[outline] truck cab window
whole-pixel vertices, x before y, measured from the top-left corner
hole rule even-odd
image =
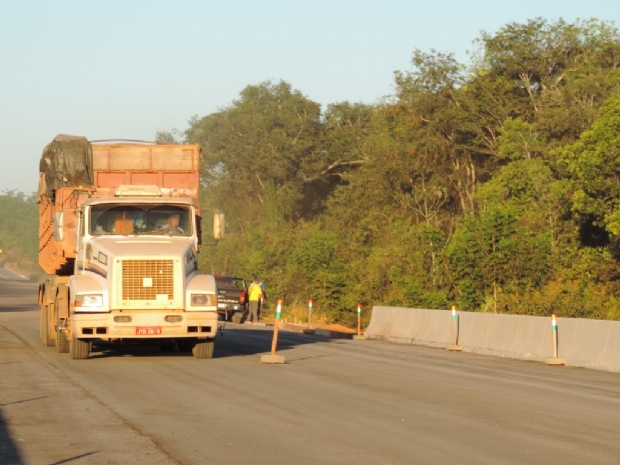
[[[90,226],[89,230],[91,235],[141,235],[145,234],[154,235],[160,234],[190,236],[192,232],[189,209],[185,207],[170,205],[137,205],[96,205],[92,206],[90,217]]]

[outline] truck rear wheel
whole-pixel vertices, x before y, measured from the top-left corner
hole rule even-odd
[[[56,338],[56,334],[54,324],[50,321],[52,317],[52,313],[50,305],[41,305],[40,321],[41,339],[42,343],[46,346],[51,347],[55,346]]]
[[[47,306],[41,303],[40,310],[40,338],[43,345],[47,347],[49,336],[48,338],[47,315]]]
[[[71,339],[70,348],[70,352],[73,359],[87,359],[89,356],[91,348],[91,341],[83,339],[79,339],[72,335]]]
[[[56,344],[56,338],[57,332],[55,327],[56,319],[56,308],[54,304],[47,305],[47,327],[48,341],[47,346],[54,347]]]
[[[56,328],[57,329],[56,346],[58,353],[70,353],[70,342],[65,331],[60,329],[64,323],[62,321],[58,320]]]
[[[214,343],[215,341],[213,337],[208,339],[199,339],[193,347],[192,352],[195,358],[200,359],[212,358],[214,350]]]

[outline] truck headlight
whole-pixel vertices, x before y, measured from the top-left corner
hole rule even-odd
[[[191,306],[196,307],[213,306],[217,306],[217,297],[213,294],[191,294]]]
[[[86,307],[90,308],[95,307],[103,307],[103,294],[86,294],[84,295],[77,295],[74,302],[74,307],[82,307],[82,308]]]

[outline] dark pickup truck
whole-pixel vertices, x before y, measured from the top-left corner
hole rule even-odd
[[[248,305],[248,295],[246,282],[241,278],[229,276],[217,276],[216,274],[215,278],[218,294],[218,314],[221,320],[228,321],[232,321],[235,323],[240,323],[245,315]]]

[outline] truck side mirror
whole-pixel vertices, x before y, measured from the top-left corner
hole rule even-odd
[[[64,213],[65,212],[61,211],[54,214],[54,240],[61,243],[64,239]]]
[[[214,239],[219,240],[223,239],[224,235],[225,227],[225,216],[224,214],[216,213],[214,216]]]

